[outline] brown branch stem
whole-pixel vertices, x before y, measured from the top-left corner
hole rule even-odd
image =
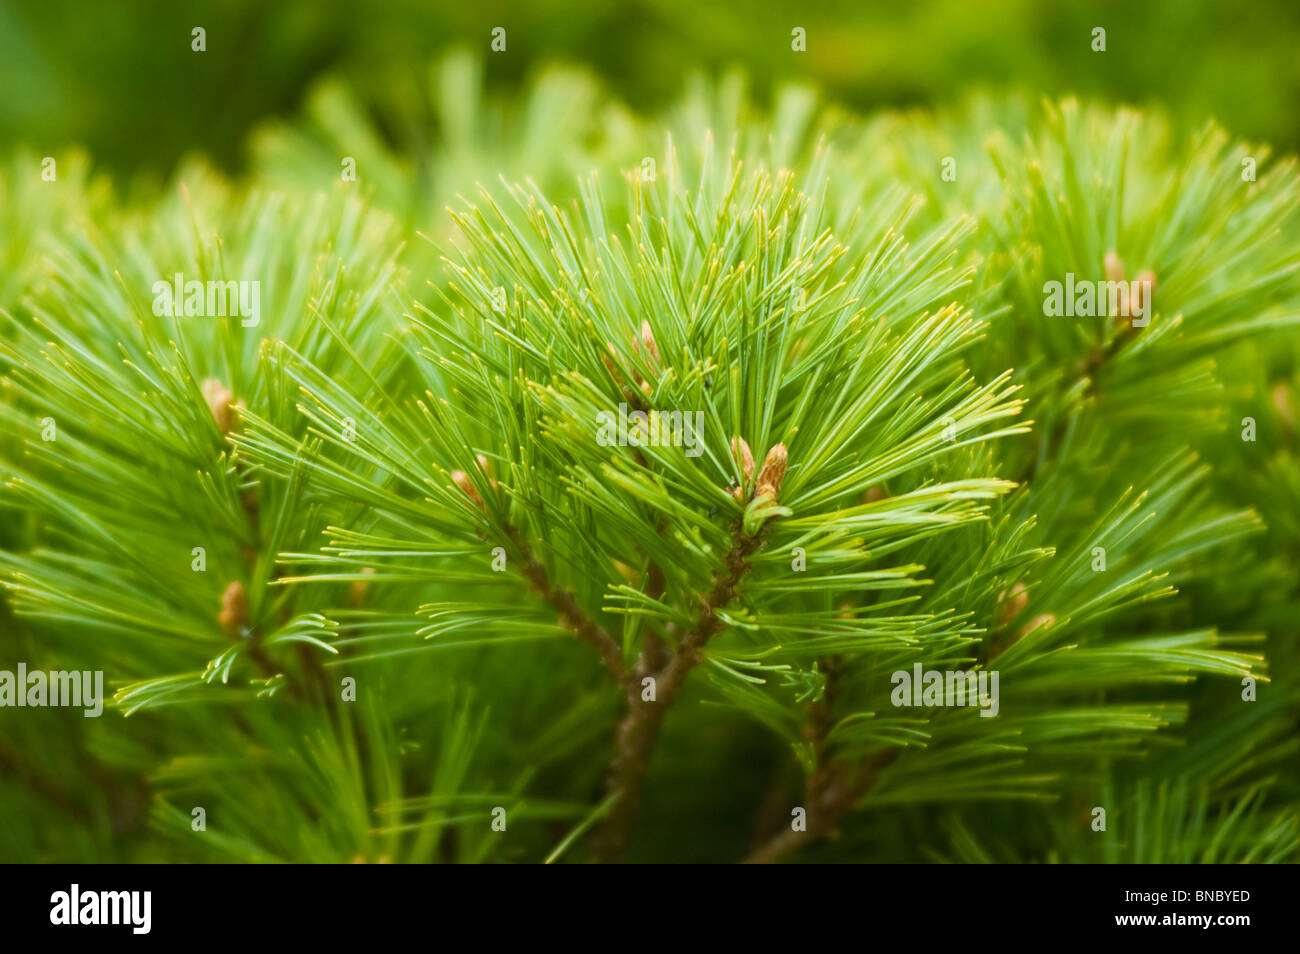
[[[825,660],[833,665],[828,670],[827,696],[811,707],[806,731],[813,743],[817,759],[817,768],[807,781],[805,791],[807,825],[804,831],[785,829],[754,850],[744,859],[744,863],[762,864],[780,862],[798,850],[821,838],[833,836],[839,823],[877,782],[884,769],[902,754],[902,747],[877,751],[852,768],[831,765],[825,737],[831,725],[829,700],[840,673],[838,656]],[[984,665],[990,664],[1005,646],[991,652]]]
[[[1107,345],[1096,345],[1079,364],[1075,377],[1075,382],[1088,381],[1088,394],[1096,394],[1096,375],[1136,334],[1139,329],[1128,324],[1123,326]],[[1020,484],[1028,483],[1037,475],[1041,461],[1055,456],[1064,437],[1064,426],[1059,423],[1053,428],[1048,441],[1048,449],[1044,455],[1034,457],[1016,480]]]
[[[834,836],[841,821],[876,783],[884,769],[902,753],[900,748],[879,751],[853,769],[833,768],[810,777],[806,809],[806,830],[798,831],[788,827],[744,858],[745,864],[768,864],[780,862],[817,840]]]
[[[699,650],[726,626],[716,612],[735,599],[737,586],[749,567],[748,560],[761,543],[762,533],[749,537],[737,531],[734,545],[725,559],[723,569],[715,573],[710,592],[702,598],[694,622],[662,667],[649,665],[649,658],[643,658],[628,686],[628,711],[618,730],[615,755],[611,763],[608,788],[618,798],[605,820],[597,850],[597,861],[615,864],[624,860],[633,822],[638,812],[641,791],[664,717],[679,693],[687,676],[703,660]],[[654,679],[654,698],[646,700],[642,694],[642,682],[647,676]]]
[[[506,533],[522,558],[522,572],[532,588],[548,603],[560,613],[562,625],[579,639],[595,649],[604,665],[620,687],[630,692],[631,680],[625,666],[621,647],[603,627],[589,616],[569,591],[552,584],[546,570],[537,559],[517,528],[509,526]]]

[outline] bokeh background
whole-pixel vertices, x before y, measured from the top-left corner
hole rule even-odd
[[[739,67],[751,76],[759,100],[788,79],[813,81],[832,99],[861,108],[916,105],[940,106],[983,90],[1055,97],[1065,94],[1160,107],[1176,119],[1199,124],[1212,117],[1240,136],[1268,141],[1287,152],[1300,146],[1299,4],[1292,0],[1252,0],[1248,4],[1205,0],[1096,0],[1074,3],[1039,0],[949,0],[710,3],[705,0],[545,0],[456,3],[421,0],[228,0],[194,3],[169,0],[3,0],[0,8],[0,147],[23,145],[43,155],[74,144],[85,147],[103,170],[166,176],[186,153],[203,152],[232,173],[244,168],[249,133],[266,120],[295,115],[322,80],[340,80],[356,92],[395,153],[417,152],[430,135],[425,66],[452,46],[486,51],[493,26],[508,27],[508,55],[492,57],[486,83],[505,96],[550,62],[585,66],[631,106],[651,113],[679,96],[688,73]],[[188,34],[195,25],[207,29],[207,53],[191,54]],[[1103,57],[1090,51],[1090,30],[1105,26],[1109,48]],[[790,52],[791,27],[808,30],[809,54]]]

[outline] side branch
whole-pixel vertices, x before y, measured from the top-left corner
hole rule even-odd
[[[878,751],[852,766],[830,764],[826,739],[831,723],[829,707],[818,704],[811,709],[807,731],[812,740],[817,758],[817,768],[807,781],[805,792],[807,827],[806,831],[784,830],[752,851],[743,861],[748,864],[763,864],[779,862],[815,841],[835,834],[837,826],[879,779],[884,770],[902,754],[902,747]],[[990,653],[986,666],[1000,653],[1000,649]],[[838,664],[830,672],[838,679]],[[835,680],[828,678],[828,690]]]
[[[638,812],[641,790],[664,717],[677,696],[687,676],[702,660],[699,650],[726,625],[716,613],[735,598],[737,586],[748,568],[748,559],[760,545],[761,535],[746,537],[739,533],[739,538],[725,559],[723,569],[715,574],[710,592],[702,599],[695,620],[664,666],[657,670],[647,658],[638,666],[628,685],[628,711],[618,730],[615,756],[610,766],[609,791],[618,798],[606,820],[596,859],[606,863],[623,861],[633,822]],[[654,699],[646,701],[641,694],[642,680],[647,677],[655,679]]]
[[[507,534],[523,559],[522,573],[534,590],[548,603],[560,613],[562,625],[578,638],[595,649],[605,667],[613,676],[618,685],[626,691],[631,692],[632,678],[626,670],[621,647],[604,628],[587,614],[570,592],[552,584],[546,570],[535,557],[531,548],[516,528],[509,525]]]
[[[786,829],[752,852],[744,860],[744,864],[768,864],[780,862],[811,842],[834,835],[840,822],[875,784],[885,768],[902,753],[901,747],[880,752],[855,768],[820,772],[810,781],[807,811],[807,828],[804,832]]]

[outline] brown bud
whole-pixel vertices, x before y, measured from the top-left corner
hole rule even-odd
[[[491,465],[489,459],[482,453],[475,455],[480,469],[488,478],[490,486],[495,490],[498,486],[496,479],[491,475]]]
[[[730,450],[733,458],[741,472],[741,486],[730,486],[727,491],[739,504],[744,505],[746,501],[746,489],[753,477],[755,467],[752,452],[745,440],[738,436],[734,436],[730,441]]]
[[[452,480],[460,490],[466,494],[481,510],[486,510],[485,505],[480,495],[469,477],[464,471],[454,470],[450,475]]]
[[[1055,624],[1056,618],[1055,614],[1049,613],[1045,613],[1034,617],[1019,631],[1018,638],[1021,638],[1041,628],[1051,626]]]
[[[1123,281],[1125,269],[1124,264],[1114,251],[1110,251],[1105,254],[1104,261],[1104,269],[1107,281],[1118,282]]]
[[[999,629],[1004,627],[1018,616],[1025,608],[1028,602],[1028,593],[1024,585],[1016,582],[1009,591],[1002,591],[998,596],[998,604],[996,616],[996,624]]]
[[[877,502],[885,498],[887,495],[882,485],[876,484],[866,490],[863,499],[863,503],[866,504]]]
[[[218,379],[207,379],[202,384],[201,391],[216,424],[223,435],[229,434],[233,430],[235,423],[235,410],[244,406],[242,402],[235,403],[231,392]]]
[[[731,439],[730,444],[731,453],[741,472],[742,483],[746,485],[751,481],[754,473],[755,462],[750,447],[743,438],[736,436]]]
[[[770,496],[775,498],[779,492],[787,467],[788,453],[784,443],[778,443],[768,451],[758,475],[756,486],[756,496]]]
[[[370,582],[366,580],[357,580],[353,581],[349,589],[349,605],[354,608],[359,607],[363,602],[370,586]],[[376,570],[372,567],[364,567],[361,571],[362,574],[369,575],[373,575]]]
[[[249,610],[246,592],[241,582],[236,580],[231,582],[222,594],[218,623],[230,639],[239,639],[249,620]]]
[[[648,321],[643,321],[640,331],[641,335],[641,342],[651,359],[651,366],[656,368],[660,360],[660,352],[651,327]]]
[[[1285,383],[1278,383],[1272,390],[1270,394],[1272,404],[1288,431],[1294,431],[1296,423],[1296,417],[1294,405],[1292,398],[1292,393]]]

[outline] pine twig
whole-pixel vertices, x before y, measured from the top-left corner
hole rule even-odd
[[[869,758],[852,771],[834,770],[814,775],[810,780],[806,831],[786,829],[744,858],[745,864],[768,864],[780,862],[813,841],[833,835],[841,821],[876,783],[884,769],[902,753],[901,747],[882,751]]]
[[[747,560],[759,547],[763,535],[746,536],[738,528],[735,543],[725,559],[723,571],[715,573],[712,589],[702,600],[693,624],[663,667],[655,672],[646,671],[639,667],[628,688],[628,711],[618,730],[615,756],[610,767],[609,790],[618,798],[606,819],[597,852],[597,859],[603,863],[620,862],[624,859],[633,821],[639,809],[640,794],[663,720],[689,674],[702,660],[699,650],[726,626],[716,612],[734,600],[739,583],[749,566]],[[648,676],[655,679],[655,701],[645,701],[641,695],[641,681]]]
[[[1095,345],[1084,360],[1079,362],[1075,375],[1075,382],[1086,382],[1086,392],[1094,396],[1097,391],[1096,375],[1138,334],[1139,327],[1130,322],[1119,324],[1119,330],[1108,343]],[[1016,481],[1021,484],[1029,483],[1037,474],[1040,461],[1057,457],[1064,434],[1064,426],[1058,422],[1053,428],[1049,438],[1048,450],[1044,455],[1035,455]],[[1105,266],[1109,280],[1123,282],[1123,266],[1111,252],[1106,257]],[[1154,276],[1148,272],[1139,276],[1139,281],[1146,280],[1154,283]],[[1127,317],[1130,308],[1126,306],[1122,311],[1121,317]]]
[[[522,572],[532,588],[548,603],[560,613],[562,625],[582,641],[593,647],[619,686],[630,692],[632,681],[626,669],[623,654],[619,645],[603,627],[588,615],[569,591],[552,584],[546,570],[536,558],[530,546],[516,527],[507,525],[506,534],[522,558]]]
[[[808,733],[812,737],[817,758],[817,767],[806,783],[807,830],[803,831],[785,830],[751,852],[743,862],[757,864],[779,862],[816,840],[833,835],[839,823],[876,783],[885,769],[902,754],[903,748],[881,750],[869,756],[851,770],[830,764],[825,737],[831,726],[829,697],[810,707]],[[835,656],[826,660],[837,664],[828,671],[828,695],[839,678],[839,667]],[[1002,646],[991,652],[984,665],[989,665],[1007,646]]]

